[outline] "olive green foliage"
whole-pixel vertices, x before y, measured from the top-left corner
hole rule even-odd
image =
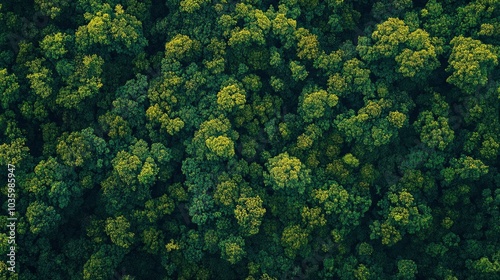
[[[173,0],[36,0],[32,1],[2,1],[0,11],[0,180],[6,186],[8,164],[15,165],[16,227],[16,273],[9,272],[6,256],[10,249],[7,214],[9,189],[1,188],[0,279],[248,279],[391,279],[500,279],[500,69],[500,2],[491,0],[456,1],[362,0],[247,0],[243,1]]]

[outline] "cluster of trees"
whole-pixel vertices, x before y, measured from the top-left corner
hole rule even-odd
[[[51,0],[2,1],[0,11],[0,165],[15,164],[18,200],[17,253],[19,268],[14,275],[0,262],[0,279],[260,279],[500,279],[500,101],[500,1],[483,0],[465,1],[351,0],[247,0],[243,1],[171,0]],[[0,217],[0,256],[8,254],[6,216]],[[7,188],[2,188],[2,209],[7,209]]]

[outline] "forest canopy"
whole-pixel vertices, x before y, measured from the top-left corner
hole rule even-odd
[[[0,220],[0,279],[36,280],[41,279],[243,279],[247,280],[296,279],[479,279],[500,279],[500,0],[453,1],[365,0],[213,0],[13,0],[0,3],[0,149],[2,213]],[[7,262],[10,250],[7,182],[15,173],[16,269],[14,273]]]

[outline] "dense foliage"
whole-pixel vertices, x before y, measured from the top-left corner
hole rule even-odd
[[[365,0],[248,0],[242,1],[208,0],[13,0],[0,3],[0,166],[15,165],[18,198],[17,251],[19,270],[13,275],[3,261],[0,265],[0,279],[247,279],[500,279],[500,69],[500,2],[496,0],[453,1]],[[8,254],[6,216],[1,216],[1,260]],[[2,213],[7,210],[7,188],[2,188]],[[7,182],[6,172],[2,171],[2,182]]]

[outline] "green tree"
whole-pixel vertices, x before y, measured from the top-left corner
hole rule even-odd
[[[242,260],[245,254],[246,255],[244,238],[243,240],[240,236],[231,236],[227,239],[223,240],[219,243],[219,247],[221,248],[222,256],[223,258],[232,264],[235,264]]]
[[[26,211],[26,215],[29,225],[30,232],[36,235],[56,231],[62,216],[55,210],[53,206],[50,206],[42,202],[37,201],[30,204]]]
[[[453,48],[449,60],[449,65],[446,70],[453,73],[448,77],[447,82],[456,86],[468,94],[475,92],[478,88],[487,84],[489,75],[494,66],[498,65],[498,57],[495,53],[490,45],[484,44],[481,41],[462,36],[459,36],[452,39],[450,43]]]
[[[64,164],[74,167],[83,166],[84,163],[88,163],[92,166],[98,166],[98,162],[102,161],[102,159],[97,158],[107,151],[106,142],[94,134],[94,130],[90,128],[83,129],[85,130],[69,133],[64,133],[59,139],[56,148],[57,152]]]
[[[129,231],[130,224],[124,216],[119,216],[114,219],[109,217],[106,221],[105,231],[111,239],[112,242],[118,246],[128,249],[133,243],[135,234]]]
[[[80,186],[75,181],[76,177],[74,171],[69,167],[60,163],[53,157],[50,157],[46,160],[42,160],[35,166],[34,175],[27,185],[29,191],[35,195],[39,199],[45,199],[47,195],[52,205],[57,206],[62,209],[68,206],[72,199],[79,197],[82,193]]]
[[[369,62],[374,62],[384,58],[393,58],[396,63],[396,71],[404,77],[413,78],[413,77],[423,79],[432,71],[440,66],[438,57],[443,51],[440,41],[436,38],[430,36],[425,30],[419,29],[412,31],[408,25],[403,20],[396,18],[390,18],[378,25],[376,29],[371,35],[371,41],[367,38],[362,38],[358,45],[357,49],[362,59]]]
[[[3,109],[7,109],[9,106],[9,104],[17,100],[18,98],[19,85],[15,74],[8,74],[7,69],[0,69],[0,92],[2,92],[1,100]]]
[[[323,117],[325,115],[325,110],[336,106],[338,102],[338,97],[334,94],[329,94],[324,90],[321,90],[307,94],[304,94],[304,97],[301,103],[301,111],[305,122],[311,122],[315,119]],[[331,114],[326,114],[328,116]]]
[[[233,110],[233,108],[237,108],[242,109],[246,101],[245,91],[236,85],[229,85],[221,89],[217,94],[217,103],[221,109],[229,111]]]
[[[134,16],[126,13],[122,5],[118,4],[113,8],[110,4],[107,3],[99,5],[100,9],[91,13],[85,13],[84,17],[87,24],[79,27],[75,33],[75,43],[78,49],[83,52],[87,52],[98,46],[103,46],[109,51],[115,51],[119,53],[132,54],[138,54],[147,45],[147,41],[144,37],[142,30],[142,23]]]
[[[88,259],[83,268],[83,279],[108,279],[113,276],[114,272],[118,266],[122,259],[124,255],[124,250],[121,248],[114,245],[104,245],[98,250]]]
[[[44,53],[44,54],[48,59],[57,60],[63,57],[68,53],[67,49],[66,44],[68,44],[72,38],[71,36],[60,32],[51,35],[47,35],[40,43],[40,47]]]
[[[52,19],[54,19],[60,16],[63,11],[70,6],[70,2],[69,2],[65,0],[52,0],[48,1],[36,0],[35,3],[35,7],[39,9],[43,14],[48,16]]]
[[[417,121],[414,124],[420,134],[421,141],[431,148],[437,148],[443,150],[453,141],[454,137],[454,131],[450,127],[447,118],[440,116],[435,116],[432,112],[424,111],[420,113]]]
[[[397,275],[399,279],[415,279],[417,275],[414,275],[418,272],[417,267],[417,266],[413,260],[399,260],[397,264],[398,268],[398,273]]]
[[[258,233],[262,218],[266,212],[266,209],[262,207],[262,199],[258,196],[254,197],[242,197],[238,199],[238,203],[234,211],[235,217],[241,227],[243,231],[246,235],[254,235]]]
[[[381,207],[380,214],[384,215],[384,222],[376,221],[370,226],[372,230],[371,238],[381,238],[382,244],[391,246],[400,241],[406,233],[414,234],[431,226],[432,220],[431,209],[426,205],[417,201],[413,195],[405,189],[396,190],[396,186],[393,186],[391,191],[387,193],[385,198],[378,203],[379,207]]]
[[[201,47],[199,42],[188,37],[190,36],[178,34],[170,41],[165,45],[165,58],[167,59],[186,60],[191,58],[199,52]]]
[[[266,165],[269,172],[264,173],[265,183],[269,186],[276,190],[284,189],[297,191],[300,194],[304,193],[307,185],[311,183],[310,172],[298,158],[291,156],[286,152],[284,152],[270,159]]]
[[[57,104],[65,108],[71,109],[74,108],[80,108],[82,102],[86,99],[96,96],[103,85],[101,76],[103,72],[102,68],[104,63],[103,59],[97,55],[93,54],[77,59],[76,63],[75,71],[67,77],[63,78],[67,85],[59,90],[56,101]]]
[[[281,238],[281,242],[285,248],[285,254],[289,257],[293,258],[298,253],[296,252],[305,247],[309,241],[308,242],[309,235],[306,230],[297,225],[291,225],[286,227],[283,231]]]

